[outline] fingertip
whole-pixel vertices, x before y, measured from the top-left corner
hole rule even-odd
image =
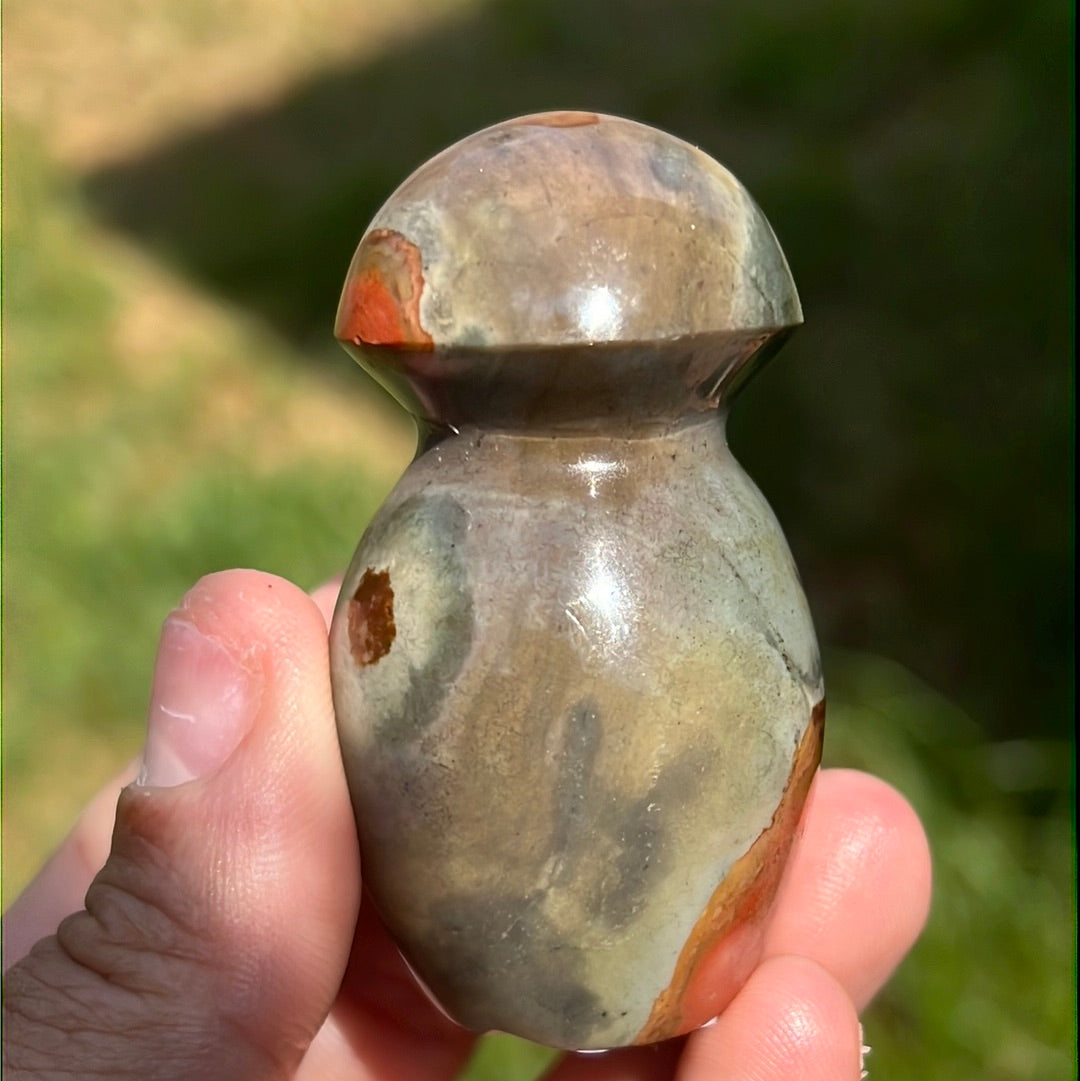
[[[88,892],[84,917],[61,924],[59,942],[83,966],[110,973],[117,962],[142,972],[146,957],[185,958],[217,986],[215,1009],[225,1010],[270,1059],[291,1059],[316,1032],[336,994],[347,962],[359,899],[359,868],[355,831],[336,738],[330,690],[326,626],[317,604],[293,583],[261,572],[233,569],[204,577],[188,592],[167,622],[186,628],[181,648],[159,650],[147,745],[152,751],[156,710],[168,720],[166,744],[189,770],[155,780],[152,770],[120,795],[110,857]],[[170,978],[174,966],[150,962]],[[207,644],[211,661],[193,641]],[[178,730],[187,744],[177,753]]]
[[[861,1070],[861,1030],[854,1004],[838,980],[817,963],[803,956],[773,957],[763,962],[720,1018],[688,1039],[677,1081],[701,1081],[721,1076],[728,1081],[782,1081],[798,1078],[802,1081],[857,1081]]]
[[[855,770],[831,769],[820,772],[808,802],[801,833],[793,850],[766,939],[765,955],[801,954],[817,961],[835,974],[860,1008],[871,999],[920,934],[929,912],[932,878],[930,849],[922,824],[908,801],[895,788],[879,778]]]
[[[325,621],[315,601],[281,578],[254,571],[229,571],[205,577],[191,589],[167,622],[184,640],[159,648],[147,745],[151,749],[156,708],[171,724],[157,733],[188,769],[155,780],[144,755],[141,784],[127,785],[118,798],[109,856],[85,893],[85,910],[50,915],[54,935],[17,965],[24,1000],[36,987],[65,991],[53,1030],[78,1027],[91,1010],[132,1006],[129,1053],[200,1066],[176,1071],[178,1076],[250,1076],[229,1062],[294,1064],[324,1019],[337,993],[349,954],[359,897],[358,849],[334,727]],[[94,858],[86,843],[69,848],[70,859]],[[191,1031],[211,1034],[197,1046],[190,1044]],[[65,1052],[70,1060],[80,1049],[76,1040]],[[222,1067],[212,1074],[202,1068],[213,1061]],[[102,1035],[104,1051],[118,1049]],[[234,668],[244,677],[239,691]],[[39,1033],[30,1020],[23,1030]]]
[[[874,834],[881,839],[879,864],[888,863],[902,873],[906,883],[908,904],[902,907],[907,917],[904,928],[907,945],[913,944],[923,927],[929,914],[933,876],[932,855],[928,837],[920,817],[910,802],[900,791],[883,779],[857,770],[833,769],[825,772],[824,781],[827,793],[841,814],[862,815],[864,819],[873,819]]]
[[[318,630],[324,637],[325,625],[319,607],[309,595],[289,580],[265,572],[248,569],[230,569],[209,574],[198,580],[182,599],[175,614],[196,624],[205,631],[224,620],[227,625],[236,625],[241,641],[253,632],[258,636],[284,622],[297,624],[302,629]]]
[[[126,790],[119,803],[113,854],[129,858],[110,860],[113,879],[124,868],[141,880],[144,854],[166,853],[165,867],[155,877],[156,907],[201,928],[218,964],[237,975],[259,971],[274,977],[258,979],[245,1010],[260,1002],[267,1016],[307,1013],[285,999],[302,996],[308,1009],[326,1009],[341,980],[359,904],[359,868],[355,831],[336,737],[330,688],[326,623],[315,600],[290,581],[258,570],[236,569],[206,575],[188,591],[169,620],[191,626],[251,676],[245,696],[208,678],[207,667],[189,650],[174,658],[173,682],[202,689],[199,710],[184,699],[170,714],[194,729],[186,738],[210,745],[242,696],[247,729],[218,766],[173,789]]]

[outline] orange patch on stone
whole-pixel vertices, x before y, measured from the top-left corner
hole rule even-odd
[[[823,700],[815,707],[795,755],[788,785],[770,824],[717,887],[683,947],[668,987],[657,997],[647,1023],[633,1041],[639,1044],[654,1043],[694,1030],[723,1011],[759,963],[765,927],[794,837],[808,791],[821,756],[825,706]]]
[[[527,116],[519,119],[515,122],[522,125],[557,127],[572,127],[585,126],[598,123],[600,118],[597,114],[589,112],[569,111],[555,111]]]
[[[365,666],[375,663],[389,651],[396,635],[393,608],[394,595],[388,571],[378,571],[368,568],[362,577],[348,606],[348,634],[352,655],[358,665]]]
[[[420,300],[424,285],[422,257],[418,247],[401,234],[393,230],[382,229],[370,232],[363,239],[351,266],[337,314],[335,336],[341,341],[355,345],[382,345],[401,346],[417,349],[432,349],[432,337],[423,327],[420,320]]]

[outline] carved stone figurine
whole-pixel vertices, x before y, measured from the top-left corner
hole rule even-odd
[[[785,256],[760,210],[728,171],[687,143],[635,122],[588,113],[562,112],[515,119],[472,135],[430,160],[402,184],[370,223],[350,266],[337,318],[336,337],[418,419],[419,454],[366,530],[345,580],[331,631],[333,686],[343,756],[359,826],[364,884],[415,973],[446,1012],[469,1029],[502,1029],[557,1048],[592,1049],[658,1041],[698,1027],[723,1010],[758,961],[763,929],[820,755],[824,711],[821,666],[810,615],[785,539],[766,502],[726,448],[724,422],[731,395],[802,317]]]

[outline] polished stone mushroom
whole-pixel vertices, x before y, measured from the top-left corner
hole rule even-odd
[[[769,506],[726,449],[723,421],[732,394],[802,317],[787,263],[763,214],[730,172],[687,143],[637,123],[587,112],[530,116],[483,130],[441,153],[408,178],[374,217],[349,268],[336,323],[337,338],[418,418],[421,451],[364,534],[342,589],[331,633],[332,676],[343,755],[357,817],[366,886],[414,971],[453,1018],[476,1030],[503,1029],[552,1046],[587,1050],[656,1041],[690,1030],[722,1011],[758,961],[763,929],[822,747],[823,683],[812,621],[786,544]]]

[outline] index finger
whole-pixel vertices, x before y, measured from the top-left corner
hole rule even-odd
[[[797,954],[815,961],[835,976],[861,1010],[870,1001],[917,939],[928,917],[932,876],[929,846],[920,820],[903,796],[883,780],[855,770],[831,769],[820,771],[811,790],[800,835],[793,848],[765,939],[765,957]]]

